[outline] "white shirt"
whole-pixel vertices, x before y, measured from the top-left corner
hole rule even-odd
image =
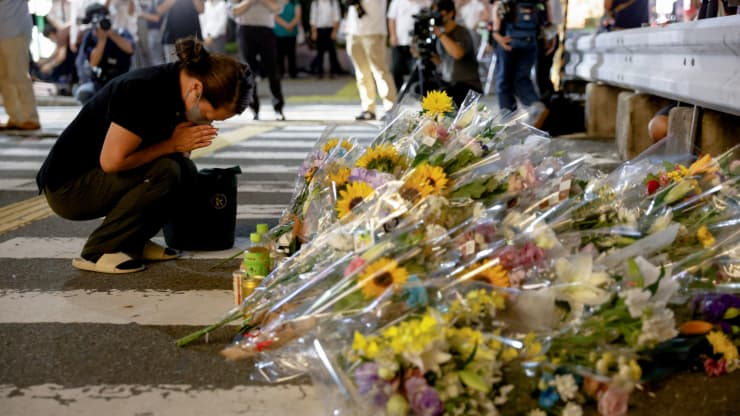
[[[228,4],[223,0],[206,0],[204,3],[204,11],[199,17],[203,38],[215,38],[226,35],[226,33],[228,18]]]
[[[274,28],[275,22],[274,18],[275,14],[268,7],[258,0],[253,2],[251,6],[244,12],[240,15],[233,17],[235,22],[240,25],[264,27]],[[279,13],[285,3],[285,0],[278,0],[278,4],[280,8]],[[232,3],[238,4],[241,0],[232,0]],[[233,16],[233,10],[228,12]]]
[[[310,25],[319,28],[331,28],[340,21],[340,9],[337,0],[315,0],[311,3],[310,10],[310,16],[309,21]]]
[[[140,9],[137,1],[129,0],[112,0],[109,6],[109,9],[111,17],[112,26],[114,29],[121,28],[125,28],[131,34],[136,42],[138,39],[138,21],[137,16]],[[130,1],[134,2],[133,14],[129,13]]]
[[[387,35],[387,23],[386,19],[387,5],[386,0],[361,0],[361,3],[366,13],[362,18],[358,18],[357,13],[356,6],[349,7],[346,17],[346,31],[347,35],[374,35],[378,34]]]
[[[418,14],[420,10],[431,6],[431,0],[392,0],[388,8],[387,19],[395,19],[395,26],[398,45],[403,46],[410,46],[412,39],[411,31],[413,31],[415,19],[414,16]]]
[[[474,31],[478,28],[478,24],[481,20],[482,14],[486,7],[478,0],[469,0],[465,5],[461,6],[458,10],[458,15],[462,20],[463,25],[470,30]]]

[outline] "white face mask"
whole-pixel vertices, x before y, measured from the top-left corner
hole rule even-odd
[[[211,124],[212,122],[205,117],[200,110],[199,105],[201,96],[198,96],[194,105],[186,110],[186,119],[191,122],[202,125]]]

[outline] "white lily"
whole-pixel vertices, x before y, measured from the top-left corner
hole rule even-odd
[[[567,301],[576,305],[586,305],[595,306],[600,305],[607,301],[611,296],[611,292],[605,288],[614,281],[604,271],[593,271],[593,260],[591,256],[586,254],[579,254],[568,260],[564,258],[557,259],[555,262],[555,270],[557,277],[556,284],[562,284],[555,287],[558,299]]]

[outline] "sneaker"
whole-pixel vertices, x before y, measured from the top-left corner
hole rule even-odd
[[[375,120],[376,118],[375,114],[372,112],[368,111],[364,111],[359,114],[359,115],[355,117],[355,120],[361,121],[363,120],[367,121],[368,120]]]
[[[537,101],[528,108],[528,113],[527,123],[536,128],[540,129],[544,123],[546,119],[549,114],[549,111],[542,102]]]
[[[276,116],[276,120],[279,121],[285,121],[286,119],[282,111],[277,109],[275,110]]]

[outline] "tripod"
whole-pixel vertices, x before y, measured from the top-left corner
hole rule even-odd
[[[431,90],[443,88],[445,84],[437,72],[434,64],[431,60],[430,56],[421,56],[416,58],[411,71],[409,77],[399,90],[397,96],[397,103],[401,103],[406,94],[410,92],[423,97],[427,92]]]

